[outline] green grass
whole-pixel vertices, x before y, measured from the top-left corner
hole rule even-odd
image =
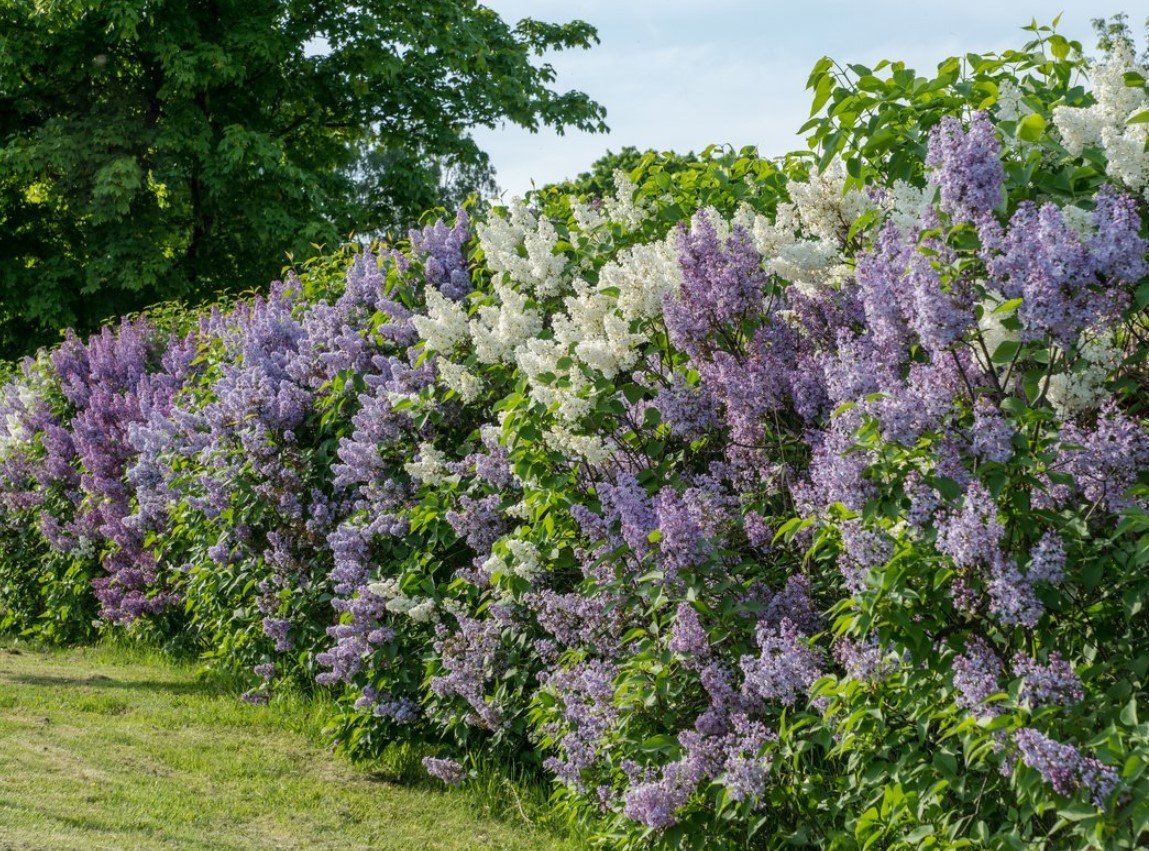
[[[0,646],[0,849],[253,848],[490,849],[558,849],[575,847],[527,822],[531,808],[486,777],[471,789],[453,790],[387,782],[394,774],[354,766],[318,746],[324,707],[308,700],[254,707],[237,700],[234,692],[197,676],[196,669],[145,652],[103,647],[47,652]]]

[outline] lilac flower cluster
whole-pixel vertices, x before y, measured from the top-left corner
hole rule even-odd
[[[976,114],[966,130],[959,119],[948,115],[932,130],[926,164],[934,169],[930,177],[939,188],[941,209],[956,219],[976,221],[991,213],[1002,201],[1005,175],[1001,160],[1001,148],[996,129],[985,111]]]
[[[431,679],[430,690],[440,698],[461,698],[470,709],[466,719],[468,724],[490,731],[498,729],[505,719],[499,707],[486,698],[485,686],[500,674],[504,666],[500,637],[501,625],[495,620],[479,620],[459,613],[457,631],[453,632],[441,624],[437,629],[434,647],[444,672]]]
[[[1067,423],[1062,431],[1062,439],[1066,447],[1064,451],[1065,468],[1073,476],[1084,497],[1115,514],[1135,503],[1127,497],[1126,492],[1135,481],[1138,471],[1149,464],[1149,437],[1139,423],[1121,411],[1110,400],[1102,409],[1093,427],[1083,427],[1073,422]]]
[[[455,760],[430,757],[424,757],[421,763],[429,775],[448,785],[458,785],[466,779],[467,771],[460,763]]]
[[[984,715],[996,715],[1001,711],[996,705],[987,703],[988,698],[1002,690],[999,683],[1004,668],[998,656],[985,640],[973,635],[966,642],[964,652],[954,657],[953,664],[953,684],[958,693],[957,704],[963,708],[975,710]]]
[[[743,318],[756,311],[763,297],[764,276],[761,270],[761,257],[744,230],[736,229],[725,242],[708,215],[701,213],[696,215],[689,231],[683,230],[679,236],[679,257],[683,280],[681,294],[677,297],[668,297],[664,308],[665,321],[673,342],[685,351],[695,354],[718,329],[737,326]]]
[[[1031,728],[1022,728],[1015,733],[1014,738],[1022,762],[1039,773],[1044,780],[1061,796],[1075,796],[1082,792],[1087,794],[1097,807],[1105,807],[1109,799],[1120,783],[1116,770],[1092,757],[1083,756],[1074,746],[1058,742]]]
[[[1044,665],[1026,655],[1018,653],[1011,662],[1014,675],[1023,679],[1020,698],[1033,706],[1054,705],[1070,705],[1084,699],[1084,689],[1081,681],[1071,665],[1057,653],[1050,653],[1048,662]]]
[[[805,698],[809,687],[823,672],[818,654],[810,648],[794,623],[788,618],[784,618],[775,626],[760,625],[757,632],[757,642],[760,649],[760,655],[743,657],[740,663],[748,693],[764,700],[792,705]]]
[[[1139,224],[1129,210],[1130,199],[1104,193],[1092,218],[1097,233],[1085,240],[1066,220],[1062,210],[1050,202],[1039,207],[1031,203],[1021,203],[1005,231],[996,222],[988,221],[980,228],[987,271],[994,277],[990,284],[1008,299],[1022,298],[1017,315],[1022,325],[1021,338],[1027,340],[1041,340],[1047,335],[1062,346],[1071,346],[1083,330],[1116,321],[1128,301],[1128,293],[1120,284],[1138,280],[1146,274],[1146,242],[1139,234]]]
[[[581,785],[583,773],[596,764],[599,750],[606,740],[607,735],[619,720],[619,713],[614,701],[614,678],[618,672],[611,664],[598,660],[591,660],[554,673],[547,677],[547,685],[562,703],[566,732],[560,735],[559,745],[564,757],[551,757],[545,762],[546,767],[565,783],[575,786]]]
[[[469,219],[466,212],[461,209],[457,212],[455,225],[449,228],[441,219],[420,230],[410,230],[409,237],[413,249],[423,260],[427,283],[437,288],[449,299],[458,301],[468,294],[472,288],[464,245],[470,240]]]

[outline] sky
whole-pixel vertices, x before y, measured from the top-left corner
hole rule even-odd
[[[1139,36],[1149,12],[1149,0],[1062,0],[1053,3],[1030,0],[875,0],[868,2],[742,0],[482,0],[508,22],[530,17],[548,21],[585,20],[597,27],[601,44],[587,51],[567,51],[546,57],[557,73],[556,88],[581,90],[606,107],[610,134],[528,132],[514,126],[475,130],[476,142],[490,154],[504,196],[578,175],[603,153],[630,145],[643,149],[697,151],[712,143],[758,146],[763,155],[777,155],[805,145],[795,132],[808,117],[810,99],[804,85],[811,68],[822,55],[870,66],[883,58],[904,60],[911,68],[931,71],[947,56],[1020,47],[1027,40],[1020,28],[1034,19],[1047,24],[1061,12],[1058,31],[1092,50],[1095,45],[1090,19],[1124,10]]]

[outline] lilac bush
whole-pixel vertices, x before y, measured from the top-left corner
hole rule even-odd
[[[901,66],[832,81],[820,63],[811,85],[835,100],[812,123],[815,159],[710,153],[677,172],[651,157],[601,199],[539,194],[415,229],[401,245],[358,249],[172,332],[133,318],[85,343],[74,338],[12,372],[0,395],[0,507],[12,553],[50,555],[45,583],[0,558],[0,626],[58,623],[77,599],[112,627],[179,635],[250,680],[253,702],[299,686],[329,690],[339,707],[332,728],[343,749],[367,757],[400,740],[426,747],[426,773],[454,785],[491,760],[554,783],[556,805],[611,847],[915,847],[975,841],[991,847],[1134,847],[1149,826],[1149,737],[1137,716],[1145,691],[1149,434],[1144,401],[1149,299],[1145,201],[1124,147],[1077,144],[1115,96],[1107,64],[1094,90],[1069,83],[1087,62],[1062,38],[1040,29],[1026,50],[972,64],[946,63],[925,89]],[[848,103],[892,123],[907,145],[863,144],[836,123]]]

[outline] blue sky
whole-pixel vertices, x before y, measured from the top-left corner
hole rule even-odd
[[[871,2],[737,0],[483,0],[510,22],[526,17],[555,21],[580,18],[597,26],[602,44],[589,51],[569,52],[549,57],[558,74],[558,88],[583,90],[607,107],[610,135],[530,133],[515,127],[476,131],[477,142],[490,153],[505,194],[520,194],[532,186],[575,176],[606,150],[631,145],[644,149],[698,150],[710,143],[755,144],[766,154],[778,154],[803,144],[794,132],[807,119],[809,100],[804,85],[810,69],[822,54],[847,62],[873,63],[882,58],[901,59],[917,69],[931,69],[946,56],[1022,45],[1026,34],[1018,29],[1034,18],[1046,24],[1061,11],[1060,33],[1094,47],[1090,18],[1125,10],[1138,33],[1149,12],[1149,0],[1110,6],[1106,0],[1064,0],[1055,3],[1026,0],[878,0]]]

